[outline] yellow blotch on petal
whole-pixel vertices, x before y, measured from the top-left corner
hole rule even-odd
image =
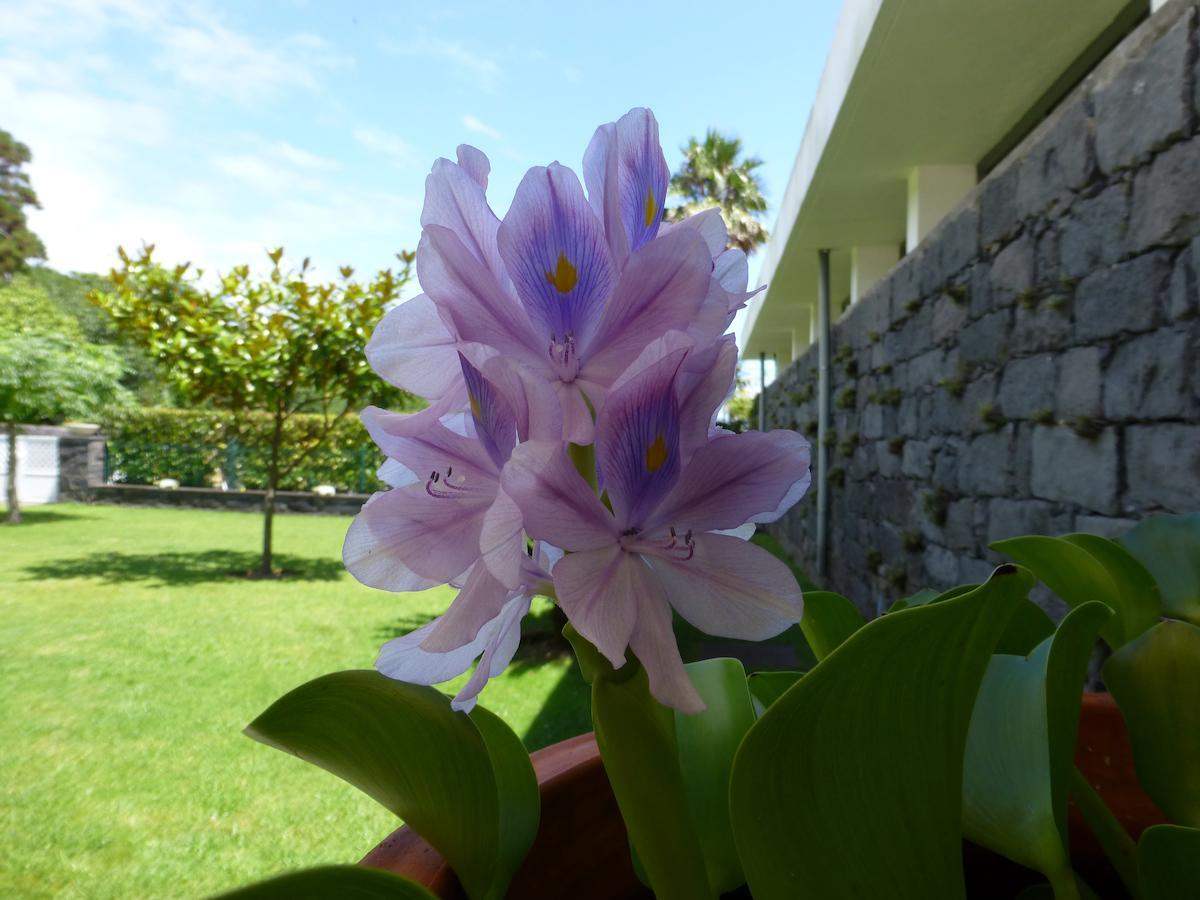
[[[481,417],[481,410],[478,398],[472,393],[468,391],[469,407],[473,417],[478,421]]]
[[[558,292],[565,294],[571,291],[577,283],[578,274],[576,269],[563,253],[559,253],[555,271],[545,273],[546,279]]]
[[[652,189],[648,189],[644,209],[644,223],[647,228],[652,225],[657,211],[657,204]]]
[[[664,435],[660,433],[652,444],[646,449],[645,456],[646,465],[648,472],[653,473],[660,469],[667,459],[668,453]]]

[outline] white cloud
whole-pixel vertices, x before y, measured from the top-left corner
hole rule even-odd
[[[408,57],[420,57],[442,62],[474,82],[479,89],[486,93],[493,93],[504,73],[500,65],[489,55],[471,49],[460,42],[425,37],[405,44],[385,41],[379,45],[386,52]]]
[[[186,24],[173,24],[162,30],[161,49],[154,61],[157,67],[181,82],[212,94],[244,103],[253,103],[276,95],[287,88],[316,89],[320,71],[350,64],[350,58],[337,53],[324,39],[308,34],[292,35],[272,45],[257,43],[248,36],[231,30],[213,17]]]
[[[498,131],[480,120],[471,114],[464,114],[461,118],[462,125],[470,131],[487,136],[497,141],[501,141],[504,139],[502,134]]]
[[[359,127],[353,133],[354,140],[367,149],[391,157],[396,164],[407,164],[415,161],[415,155],[412,147],[400,136],[372,127]]]

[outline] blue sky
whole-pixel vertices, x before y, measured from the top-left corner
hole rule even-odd
[[[839,8],[837,1],[704,3],[498,3],[302,2],[150,2],[146,0],[0,0],[0,126],[31,146],[35,158],[30,171],[44,208],[31,216],[56,269],[107,270],[117,245],[154,241],[164,262],[188,260],[210,269],[265,262],[264,249],[282,243],[292,257],[310,256],[326,277],[342,262],[370,270],[390,265],[394,250],[415,247],[424,178],[433,159],[468,141],[486,151],[494,164],[489,196],[501,215],[526,167],[556,159],[576,169],[594,128],[638,104],[655,109],[669,165],[676,168],[685,138],[711,126],[736,134],[761,158],[773,222],[821,72]]]

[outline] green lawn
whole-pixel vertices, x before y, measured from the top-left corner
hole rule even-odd
[[[333,670],[370,666],[380,642],[424,623],[449,603],[449,589],[397,596],[362,588],[342,571],[339,547],[349,519],[282,515],[275,526],[279,564],[297,574],[284,582],[251,581],[227,574],[253,568],[261,520],[253,514],[59,505],[28,510],[26,525],[0,528],[0,827],[0,897],[198,897],[278,871],[322,862],[353,862],[396,825],[391,815],[336,778],[241,736],[240,729],[280,694],[308,679]],[[483,694],[483,704],[506,719],[531,749],[588,729],[587,692],[569,656],[560,655],[545,604],[516,663]]]

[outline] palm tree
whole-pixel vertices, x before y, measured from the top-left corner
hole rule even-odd
[[[741,139],[725,136],[710,128],[702,143],[693,137],[683,149],[685,160],[670,182],[671,193],[684,199],[682,204],[667,210],[667,221],[677,221],[707,208],[718,207],[728,229],[730,246],[738,248],[749,254],[768,240],[768,231],[757,218],[768,209],[760,178],[756,171],[763,162],[754,156],[737,161],[742,151]]]

